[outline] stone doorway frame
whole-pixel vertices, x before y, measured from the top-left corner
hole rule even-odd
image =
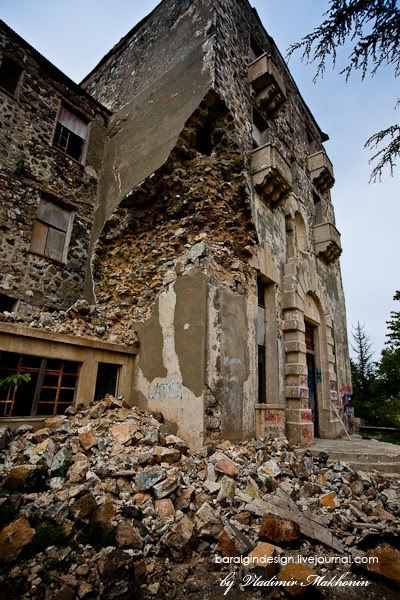
[[[320,373],[317,383],[319,437],[334,438],[340,436],[340,424],[332,409],[331,402],[338,404],[338,397],[332,321],[325,294],[311,260],[294,258],[288,261],[284,268],[283,326],[285,345],[285,384],[286,406],[286,430],[288,438],[293,444],[310,445],[314,439],[314,427],[309,403],[305,335],[305,319],[316,326],[316,366]]]

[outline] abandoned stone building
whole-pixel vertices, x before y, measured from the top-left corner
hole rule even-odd
[[[0,420],[14,426],[27,421],[38,425],[43,415],[62,413],[73,404],[88,404],[110,391],[141,407],[162,412],[169,427],[196,447],[222,440],[286,434],[293,443],[310,444],[315,436],[333,438],[342,435],[343,398],[351,393],[345,309],[339,262],[341,244],[330,196],[334,171],[322,144],[329,138],[319,127],[296,86],[277,47],[247,0],[163,0],[146,18],[134,27],[100,62],[78,86],[2,22],[0,29],[0,376]]]

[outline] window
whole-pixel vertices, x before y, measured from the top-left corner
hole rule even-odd
[[[98,370],[96,383],[95,394],[94,400],[97,401],[103,399],[107,393],[108,394],[115,396],[116,394],[118,376],[120,365],[116,364],[104,363],[100,362],[98,365]]]
[[[297,249],[302,252],[307,252],[308,250],[307,232],[304,220],[300,213],[296,211],[295,216],[296,235],[297,241]]]
[[[0,312],[14,312],[17,310],[18,304],[19,301],[16,299],[0,293]]]
[[[314,192],[313,191],[314,212],[314,225],[317,225],[322,223],[323,222],[323,218],[322,201],[320,196]]]
[[[39,206],[33,228],[30,248],[31,252],[41,255],[60,262],[66,262],[69,241],[71,232],[73,213],[56,205],[49,201],[42,199]]]
[[[264,50],[263,49],[258,43],[252,35],[250,37],[250,46],[249,51],[250,61],[252,62],[256,60],[259,57],[264,54]]]
[[[260,112],[253,108],[253,114],[252,118],[253,122],[253,130],[252,134],[253,138],[253,148],[259,147],[267,143],[267,137],[268,133],[267,128],[267,123],[260,113]]]
[[[22,69],[14,60],[7,56],[3,56],[1,60],[0,69],[0,87],[10,93],[11,95],[15,96],[18,88],[18,86],[22,72]]]
[[[0,352],[0,380],[14,376],[16,383],[0,387],[0,416],[34,416],[63,414],[68,406],[72,405],[75,398],[79,374],[80,363],[71,361],[38,357],[6,352]],[[21,376],[29,374],[29,379],[24,381]]]
[[[53,145],[78,161],[82,160],[84,144],[87,136],[88,123],[79,116],[61,105],[58,115],[54,138]]]

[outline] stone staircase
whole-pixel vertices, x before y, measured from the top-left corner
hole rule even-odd
[[[325,452],[329,455],[328,464],[340,461],[346,463],[355,470],[368,472],[377,471],[383,474],[398,477],[400,477],[400,445],[377,441],[378,440],[367,440],[355,435],[350,440],[344,438],[332,440],[322,439],[316,439],[312,445],[307,448],[297,449],[296,452],[301,454],[307,449],[314,455]]]

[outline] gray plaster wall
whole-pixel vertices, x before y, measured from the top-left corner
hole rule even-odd
[[[195,448],[199,448],[203,445],[205,437],[204,410],[203,396],[205,381],[206,340],[207,324],[207,277],[200,269],[194,268],[184,275],[180,276],[161,293],[157,300],[150,319],[145,323],[136,324],[141,345],[136,366],[132,397],[136,405],[149,410],[161,411],[170,428],[185,439]]]
[[[257,395],[257,374],[255,362],[255,324],[252,318],[255,307],[256,296],[236,292],[210,278],[208,292],[207,368],[206,375],[208,394],[205,394],[207,439],[212,443],[221,439],[238,440],[254,436],[255,432],[255,399]]]
[[[166,0],[160,4],[140,27],[126,36],[97,69],[84,80],[83,85],[88,92],[114,111],[106,146],[105,157],[101,178],[99,203],[96,213],[93,234],[95,240],[105,221],[122,200],[135,186],[155,172],[167,159],[185,124],[212,86],[213,76],[213,43],[215,31],[212,0],[198,2]]]

